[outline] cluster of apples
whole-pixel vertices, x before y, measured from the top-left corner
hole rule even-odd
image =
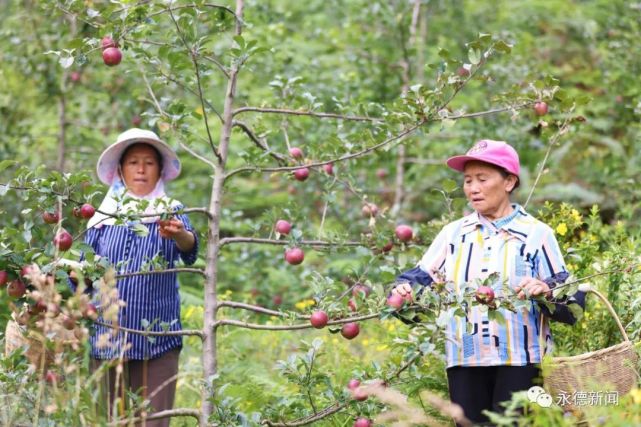
[[[53,243],[56,248],[61,251],[65,251],[71,248],[73,242],[73,238],[69,232],[63,229],[61,229],[54,238]],[[73,207],[72,212],[73,216],[80,219],[89,219],[93,217],[95,213],[95,208],[89,203],[82,204],[84,205]],[[61,220],[60,213],[56,210],[47,210],[42,213],[42,220],[47,224],[56,224]]]
[[[293,177],[298,181],[305,181],[309,177],[310,171],[309,167],[302,166],[292,172]],[[304,158],[304,154],[301,148],[297,147],[290,147],[289,152],[290,156],[296,160],[300,161]],[[323,171],[329,175],[334,175],[333,164],[331,163],[327,163],[322,166]]]
[[[53,276],[41,273],[38,267],[32,264],[28,264],[21,267],[16,279],[10,280],[10,273],[5,270],[0,270],[0,288],[6,286],[6,293],[13,299],[28,297],[27,303],[21,311],[17,312],[15,319],[20,325],[26,325],[32,318],[40,318],[47,313],[52,317],[57,317],[62,313],[58,301],[50,296],[54,283]],[[84,295],[82,299],[77,303],[73,311],[70,306],[67,314],[62,314],[61,323],[65,329],[73,331],[79,318],[96,320],[97,316],[97,309],[88,299],[88,295]],[[30,293],[27,295],[27,283],[32,283]]]

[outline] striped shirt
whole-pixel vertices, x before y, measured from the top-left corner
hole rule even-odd
[[[457,292],[467,283],[486,278],[493,273],[499,273],[499,278],[493,286],[496,296],[501,296],[501,283],[514,288],[526,277],[534,277],[546,282],[552,289],[555,284],[564,282],[569,276],[558,244],[551,228],[530,215],[516,203],[512,214],[493,223],[476,212],[445,226],[437,236],[418,264],[416,268],[400,275],[396,281],[408,281],[414,285],[428,286],[435,281],[445,279],[450,290]],[[506,320],[505,325],[489,319],[487,313],[480,310],[476,305],[470,308],[466,317],[451,316],[446,329],[446,344],[447,366],[520,366],[541,361],[541,350],[539,344],[540,317],[542,313],[567,323],[573,323],[574,319],[566,304],[559,304],[553,314],[537,304],[532,304],[530,310],[514,313],[506,309],[498,308]],[[543,332],[547,342],[551,340],[547,322]],[[584,305],[584,294],[570,301]]]
[[[174,240],[160,237],[158,223],[144,223],[149,232],[146,236],[138,236],[131,227],[120,225],[106,225],[88,229],[84,241],[91,246],[96,254],[107,258],[116,270],[117,274],[138,272],[144,269],[149,270],[150,261],[154,258],[154,265],[160,258],[167,268],[173,268],[180,257],[189,266],[197,260],[198,244],[196,233],[192,233],[196,239],[193,249],[188,252],[180,252]],[[119,279],[117,283],[118,296],[126,305],[118,312],[118,326],[139,330],[166,331],[182,330],[180,319],[180,300],[176,273],[158,274],[134,276]],[[114,329],[95,324],[95,329],[90,338],[92,349],[92,357],[98,359],[110,359],[119,357],[124,347],[124,358],[132,360],[142,360],[156,358],[173,349],[182,348],[182,338],[178,336],[162,336],[150,337],[117,331],[106,346],[100,337],[105,334],[114,333]],[[186,230],[194,232],[187,215],[179,214],[174,217],[183,222]],[[98,321],[105,322],[100,316]]]

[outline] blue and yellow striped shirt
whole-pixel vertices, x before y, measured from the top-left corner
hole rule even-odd
[[[530,215],[520,205],[513,205],[514,209],[512,214],[493,223],[476,212],[445,226],[434,240],[416,268],[401,274],[396,281],[408,281],[415,285],[428,286],[435,281],[445,279],[452,291],[457,291],[474,280],[487,278],[492,273],[499,273],[497,284],[503,283],[515,289],[524,277],[534,277],[546,282],[551,287],[566,280],[569,276],[557,241],[551,228]],[[476,306],[470,308],[466,317],[452,317],[447,325],[446,336],[447,366],[520,366],[541,361],[541,351],[539,343],[540,315],[545,314],[557,320],[573,324],[574,319],[566,304],[558,303],[552,316],[546,308],[534,303],[528,312],[520,311],[516,313],[499,308],[506,320],[505,325],[489,320],[488,315]],[[569,301],[584,305],[584,295],[576,295]],[[551,341],[547,322],[543,332],[546,341]],[[498,285],[494,292],[499,296],[501,291]]]

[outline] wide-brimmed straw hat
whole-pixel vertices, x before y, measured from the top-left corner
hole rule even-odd
[[[107,185],[111,185],[118,176],[118,172],[121,158],[125,150],[130,146],[137,143],[145,143],[150,145],[157,149],[162,158],[162,167],[161,176],[165,182],[175,179],[180,174],[181,168],[181,163],[172,148],[163,141],[152,131],[136,128],[132,128],[120,134],[115,142],[104,150],[99,159],[97,165],[97,173],[99,180]]]
[[[463,172],[467,162],[472,161],[479,161],[498,166],[506,170],[506,171],[519,177],[520,173],[520,163],[518,154],[515,149],[504,141],[498,141],[485,139],[476,142],[474,146],[464,155],[455,156],[448,159],[446,163],[451,168],[458,171]]]

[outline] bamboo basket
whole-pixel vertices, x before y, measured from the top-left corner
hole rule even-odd
[[[564,395],[579,396],[592,399],[592,404],[597,404],[596,399],[603,397],[603,393],[617,393],[617,398],[628,392],[636,386],[639,378],[638,369],[638,356],[618,316],[605,296],[594,290],[588,291],[595,295],[603,302],[614,319],[623,337],[623,342],[606,348],[573,356],[561,357],[545,356],[543,364],[543,377],[545,390],[554,398]],[[566,409],[578,409],[578,405],[568,399],[558,403]]]

